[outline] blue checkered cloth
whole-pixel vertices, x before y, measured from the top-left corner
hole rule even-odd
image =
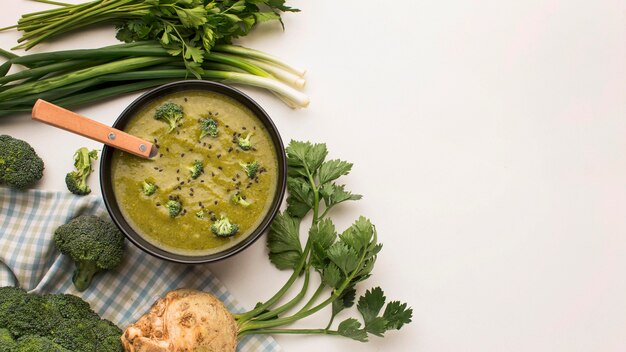
[[[121,327],[135,321],[148,310],[155,301],[169,291],[178,288],[193,288],[211,293],[221,300],[231,312],[240,313],[243,309],[234,298],[205,265],[185,265],[168,262],[148,255],[130,243],[127,244],[127,254],[121,266],[111,272],[98,274],[88,289],[79,293],[74,287],[71,280],[74,264],[56,250],[52,240],[55,229],[76,216],[89,214],[108,216],[101,198],[96,196],[75,196],[67,192],[53,192],[36,190],[22,191],[0,188],[0,258],[15,274],[0,265],[0,286],[13,286],[16,278],[22,288],[30,292],[45,293],[69,293],[79,296],[91,304],[92,308],[103,317],[112,321]],[[271,336],[256,335],[240,339],[237,351],[275,352],[282,350]]]

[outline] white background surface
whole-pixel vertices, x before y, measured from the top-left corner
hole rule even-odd
[[[271,114],[286,141],[294,138],[328,143],[331,158],[339,157],[356,163],[351,175],[343,179],[350,189],[365,196],[361,202],[343,205],[333,215],[339,229],[349,225],[360,213],[375,222],[384,246],[372,278],[360,286],[359,291],[380,284],[390,298],[408,301],[414,310],[414,322],[402,330],[364,344],[334,337],[277,337],[285,351],[568,351],[626,351],[626,93],[625,6],[622,1],[542,0],[515,1],[475,0],[418,1],[294,0],[289,3],[303,12],[284,16],[286,31],[269,24],[241,43],[272,53],[309,70],[306,91],[313,99],[309,109],[293,111],[262,90],[243,88]],[[71,154],[80,146],[100,147],[95,143],[31,121],[27,115],[0,119],[0,132],[28,140],[46,161],[46,173],[38,188],[64,190],[63,176],[72,168]],[[276,271],[267,260],[263,239],[244,252],[211,268],[243,304],[250,306],[276,292],[289,273]],[[112,28],[86,31],[36,48],[33,52],[114,44]],[[78,109],[81,113],[109,124],[137,94]],[[44,5],[22,0],[3,0],[0,26],[13,24],[21,13],[44,9]],[[0,47],[8,48],[15,44],[16,32],[0,33]],[[327,316],[302,321],[302,326],[323,327]],[[96,173],[89,181],[94,192],[100,192]]]

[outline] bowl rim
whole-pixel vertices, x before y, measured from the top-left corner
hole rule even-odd
[[[235,100],[247,107],[266,127],[276,151],[277,159],[277,185],[272,204],[257,228],[244,239],[236,244],[221,251],[209,254],[199,255],[187,255],[168,251],[147,240],[134,230],[126,220],[121,212],[113,190],[111,174],[111,162],[114,148],[106,145],[102,149],[99,172],[101,192],[107,211],[115,224],[131,242],[145,252],[161,259],[184,264],[198,264],[218,261],[232,256],[244,250],[254,243],[268,228],[279,210],[285,194],[287,181],[287,159],[284,146],[279,131],[267,112],[255,101],[246,94],[235,88],[217,82],[202,80],[183,80],[173,82],[154,88],[138,97],[122,111],[111,127],[123,129],[135,114],[153,100],[163,96],[182,91],[207,91],[222,94]]]

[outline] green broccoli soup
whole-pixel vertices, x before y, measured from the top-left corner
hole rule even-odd
[[[271,206],[277,185],[277,158],[275,148],[263,123],[247,108],[233,99],[218,93],[202,91],[186,91],[168,95],[146,106],[127,125],[125,132],[156,143],[158,155],[149,161],[118,150],[114,152],[112,162],[113,189],[119,206],[130,225],[147,240],[160,247],[175,253],[190,255],[210,254],[232,246],[246,238],[261,222]]]

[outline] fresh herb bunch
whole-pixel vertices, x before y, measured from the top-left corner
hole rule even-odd
[[[247,35],[258,23],[275,20],[281,21],[280,12],[297,10],[285,5],[285,0],[97,0],[75,5],[59,3],[55,1],[37,0],[41,2],[60,5],[60,8],[23,15],[16,26],[4,28],[16,28],[25,33],[17,42],[22,43],[15,48],[30,49],[44,40],[97,23],[109,23],[116,24],[118,39],[125,42],[132,42],[148,40],[160,42],[172,56],[183,56],[187,68],[199,78],[202,71],[201,64],[204,59],[204,54],[210,52],[216,43],[231,43],[232,39]]]
[[[331,219],[327,217],[329,211],[337,205],[346,201],[360,199],[361,195],[346,191],[344,186],[336,183],[336,179],[351,172],[352,164],[341,160],[325,160],[328,153],[326,145],[292,141],[286,149],[288,164],[288,206],[285,212],[278,214],[271,225],[267,244],[271,261],[277,268],[293,270],[293,274],[279,291],[267,301],[259,304],[249,312],[235,315],[239,328],[239,337],[254,334],[317,334],[338,335],[365,342],[370,334],[382,336],[389,330],[399,329],[412,321],[412,309],[405,303],[393,301],[387,303],[383,290],[378,287],[368,290],[358,299],[357,308],[361,315],[362,322],[355,318],[349,318],[340,322],[336,328],[332,328],[334,319],[341,311],[354,305],[356,293],[355,286],[370,277],[382,245],[378,243],[376,229],[368,219],[361,217],[342,233],[338,234]],[[305,329],[277,328],[314,314],[328,306],[333,307],[326,327],[318,329]],[[303,306],[291,315],[286,315],[305,298],[309,284],[311,271],[316,271],[320,276],[320,284]],[[285,294],[301,276],[304,276],[302,288],[296,296],[282,305],[276,305]],[[304,247],[300,239],[300,227],[302,218],[312,211],[312,222]],[[318,303],[322,295],[329,295],[325,299]]]
[[[21,112],[30,112],[37,99],[43,99],[66,108],[73,108],[82,104],[94,102],[127,93],[140,91],[174,81],[189,78],[189,73],[180,58],[172,56],[159,43],[147,42],[114,45],[93,49],[68,50],[31,54],[22,56],[0,49],[0,56],[8,59],[0,67],[0,117]],[[235,45],[216,45],[211,53],[205,54],[205,61],[202,65],[202,79],[260,87],[270,91],[292,108],[306,107],[309,103],[309,97],[298,90],[304,86],[304,71],[290,66],[279,59],[263,52]],[[13,66],[23,66],[27,68],[14,73],[8,73]]]

